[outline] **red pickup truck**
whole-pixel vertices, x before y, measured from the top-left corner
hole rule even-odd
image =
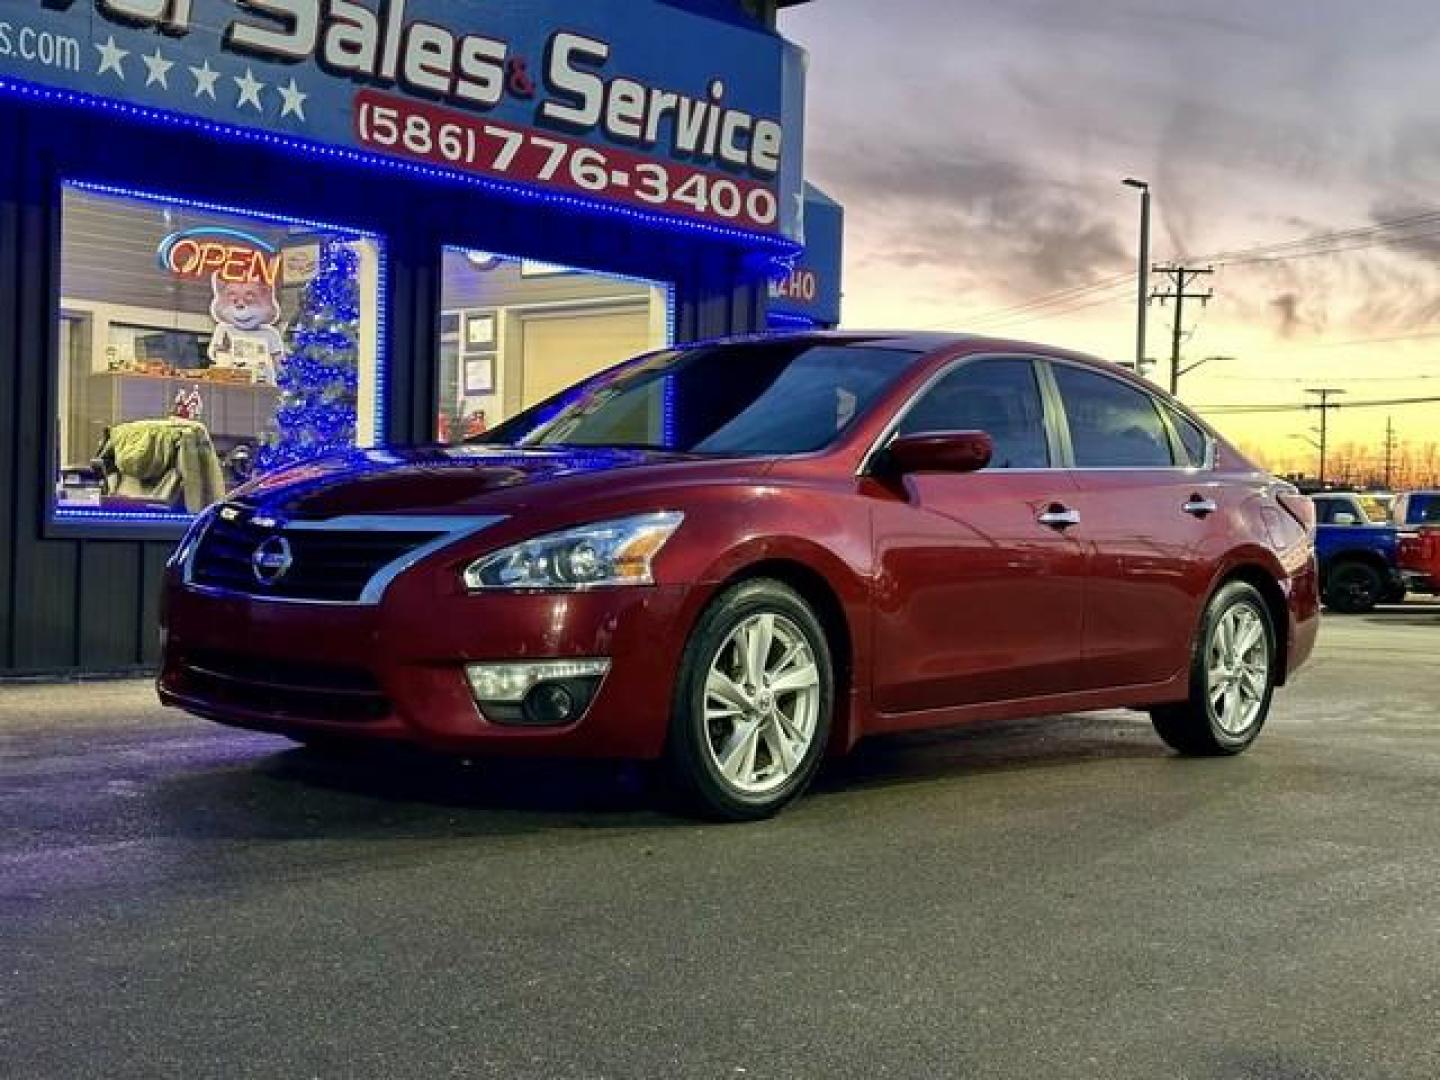
[[[1399,530],[1398,563],[1409,591],[1440,595],[1440,491],[1409,492],[1398,496],[1392,510],[1392,518]]]

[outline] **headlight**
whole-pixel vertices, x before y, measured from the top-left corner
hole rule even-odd
[[[642,515],[593,524],[532,539],[482,557],[466,567],[463,576],[467,588],[474,591],[500,589],[580,589],[599,586],[640,585],[652,584],[652,560],[683,520],[683,513],[670,511]]]

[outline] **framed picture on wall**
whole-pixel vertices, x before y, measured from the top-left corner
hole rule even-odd
[[[464,392],[468,395],[492,393],[494,389],[495,353],[466,356],[464,364]]]
[[[292,286],[305,284],[311,281],[317,276],[321,252],[321,246],[317,242],[287,247],[282,250],[282,258],[281,281],[286,285]]]
[[[496,341],[496,318],[494,314],[475,314],[466,316],[466,348],[471,348],[494,345]]]

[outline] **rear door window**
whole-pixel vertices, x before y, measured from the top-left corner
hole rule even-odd
[[[991,436],[994,446],[990,469],[1046,468],[1051,465],[1042,399],[1033,362],[1021,358],[971,361],[950,371],[920,397],[900,421],[899,434],[939,431],[983,431]]]
[[[1155,401],[1150,395],[1107,375],[1066,364],[1056,364],[1053,369],[1065,409],[1076,468],[1142,468],[1173,467],[1176,463],[1170,438]]]
[[[1203,468],[1208,462],[1209,439],[1202,428],[1178,410],[1166,407],[1168,414],[1182,444],[1187,459],[1186,464],[1196,468]]]

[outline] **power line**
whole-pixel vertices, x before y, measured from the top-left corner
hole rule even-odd
[[[1129,301],[1130,297],[1120,296],[1104,296],[1084,303],[1075,304],[1055,310],[1043,311],[1028,315],[1021,316],[986,326],[972,327],[976,332],[984,334],[995,334],[1034,322],[1071,314],[1099,306]]]
[[[1440,236],[1440,229],[1400,237],[1378,238],[1351,244],[1252,256],[1252,257],[1217,260],[1215,265],[1227,268],[1283,262],[1295,259],[1331,255],[1376,247],[1403,245]]]
[[[1207,414],[1227,415],[1305,412],[1317,407],[1307,403],[1288,403],[1273,405],[1231,404],[1197,405],[1191,407]],[[1403,406],[1440,403],[1440,395],[1375,400],[1351,401],[1329,405],[1335,409],[1346,409]]]
[[[1075,286],[1040,295],[1026,301],[980,314],[967,320],[970,325],[997,322],[1007,322],[1019,316],[1057,306],[1063,306],[1094,294],[1116,290],[1129,284],[1135,277],[1134,273]]]
[[[1211,381],[1223,383],[1304,383],[1315,382],[1315,376],[1293,376],[1293,374],[1212,374]],[[1344,377],[1346,383],[1416,383],[1434,379],[1440,379],[1440,374],[1358,374]],[[1233,360],[1235,357],[1210,357],[1215,360]]]
[[[1337,242],[1377,235],[1400,228],[1435,222],[1440,223],[1440,209],[1379,222],[1370,225],[1316,233],[1286,241],[1280,241],[1221,251],[1192,260],[1197,262],[1218,263],[1229,263],[1237,259],[1269,253],[1281,253],[1287,251],[1327,246]]]

